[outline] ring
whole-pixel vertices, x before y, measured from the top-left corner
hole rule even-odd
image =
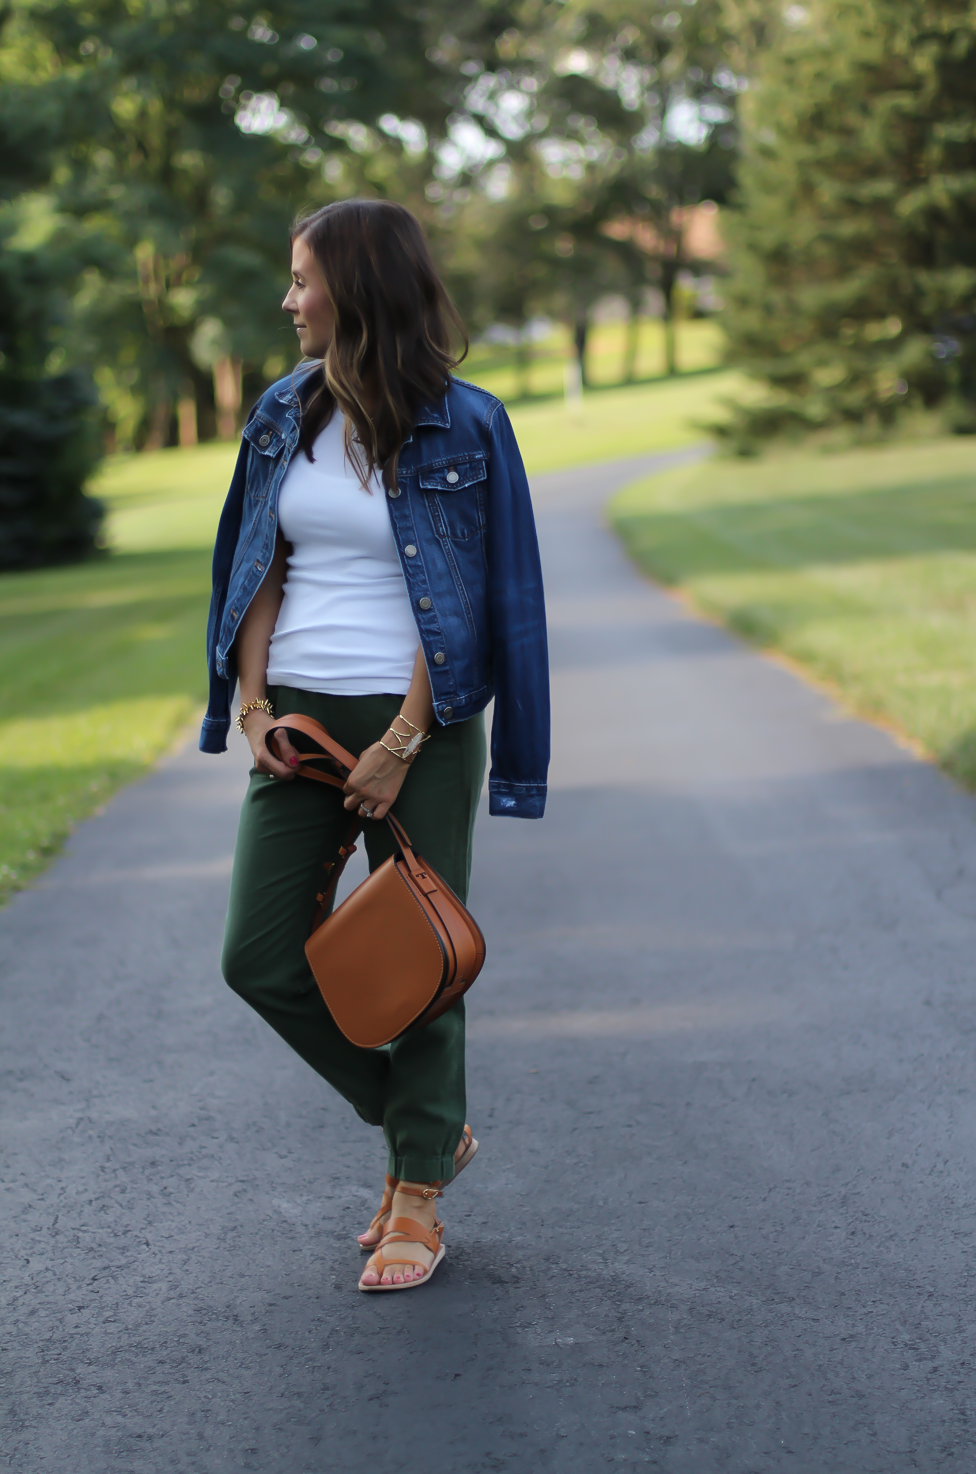
[[[369,809],[362,803],[360,806],[360,812],[364,817],[371,818],[373,817],[373,811]]]

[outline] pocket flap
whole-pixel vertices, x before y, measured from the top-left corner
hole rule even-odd
[[[242,436],[261,454],[272,456],[280,453],[284,446],[284,438],[281,432],[272,422],[257,415],[245,425]]]
[[[443,492],[457,491],[486,478],[486,463],[484,455],[476,455],[449,461],[445,461],[421,467],[419,471],[419,484],[422,489]]]

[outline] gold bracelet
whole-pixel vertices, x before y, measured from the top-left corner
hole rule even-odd
[[[401,720],[411,730],[407,733],[400,733],[391,722],[388,732],[397,739],[398,747],[392,747],[380,738],[380,746],[409,765],[414,761],[422,743],[429,739],[429,735],[400,713],[393,721]]]
[[[274,718],[275,714],[271,701],[266,697],[241,704],[236,721],[236,726],[241,735],[245,735],[244,721],[247,715],[256,710],[264,710],[270,717]]]

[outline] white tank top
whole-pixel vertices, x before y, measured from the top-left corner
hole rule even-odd
[[[367,492],[344,456],[343,415],[337,411],[313,444],[314,463],[302,451],[295,454],[283,478],[279,495],[279,528],[291,547],[281,607],[270,646],[267,681],[305,690],[342,695],[405,694],[410,686],[419,639],[394,541],[385,494],[379,475],[374,475]]]

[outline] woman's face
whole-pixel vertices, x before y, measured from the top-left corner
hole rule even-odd
[[[324,278],[314,257],[302,237],[298,235],[292,243],[292,284],[282,304],[283,310],[292,314],[300,346],[305,356],[322,359],[332,339],[334,328],[334,310]]]

